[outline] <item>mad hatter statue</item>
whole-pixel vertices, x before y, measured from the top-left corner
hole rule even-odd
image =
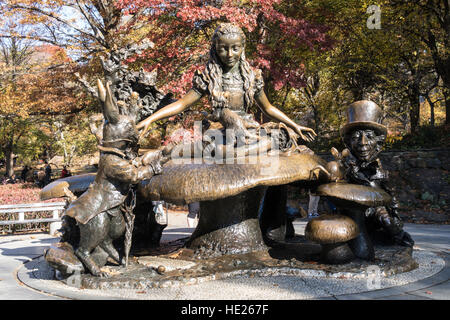
[[[414,242],[409,234],[403,230],[403,224],[398,214],[398,202],[393,194],[393,190],[389,183],[389,179],[388,171],[384,170],[378,156],[384,145],[386,139],[387,129],[382,123],[382,111],[380,107],[372,101],[363,100],[352,103],[347,110],[347,122],[341,129],[341,136],[349,152],[344,152],[349,155],[341,158],[341,162],[345,170],[345,179],[351,183],[381,188],[393,197],[390,206],[372,207],[366,211],[367,225],[369,233],[373,233],[376,230],[381,229],[386,236],[397,244],[405,246],[413,246]]]

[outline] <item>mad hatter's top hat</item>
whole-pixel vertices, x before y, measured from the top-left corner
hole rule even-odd
[[[382,110],[378,105],[371,101],[366,100],[362,100],[353,103],[348,107],[347,112],[347,123],[341,128],[340,132],[342,137],[343,137],[351,130],[356,128],[371,129],[375,130],[378,134],[386,135],[388,129],[382,123]]]

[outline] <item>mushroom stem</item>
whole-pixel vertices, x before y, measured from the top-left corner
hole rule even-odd
[[[322,244],[322,248],[321,259],[324,263],[331,264],[343,264],[351,261],[354,259],[354,255],[348,244],[345,242],[341,243],[329,244]]]
[[[263,237],[267,245],[271,246],[284,241],[286,236],[287,218],[286,212],[287,194],[287,187],[285,184],[280,186],[269,186],[265,194],[263,206],[260,218],[260,224]]]
[[[348,209],[343,212],[343,214],[353,219],[358,226],[360,233],[356,238],[349,241],[348,243],[354,255],[359,258],[364,260],[373,261],[375,258],[375,253],[373,244],[370,238],[366,228],[366,224],[364,210],[360,209]]]
[[[206,258],[228,254],[238,254],[256,251],[266,250],[267,248],[264,243],[258,220],[258,213],[266,187],[257,187],[234,196],[210,201],[201,201],[199,220],[197,227],[186,244],[187,247],[195,250],[199,257]]]

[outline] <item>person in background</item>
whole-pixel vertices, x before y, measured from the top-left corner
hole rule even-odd
[[[37,169],[35,176],[36,179],[35,180],[36,185],[40,188],[42,188],[44,187],[45,177],[45,173],[43,169],[42,168],[38,170]]]
[[[16,175],[13,173],[6,181],[7,184],[15,184],[17,182]]]
[[[61,170],[61,174],[60,178],[64,178],[70,176],[71,176],[71,174],[69,170],[68,170],[66,165],[64,165],[62,171]]]
[[[22,170],[21,173],[21,178],[22,182],[26,182],[26,178],[28,173],[30,169],[28,166],[29,165],[25,165]]]
[[[50,183],[51,181],[51,175],[52,171],[51,166],[48,162],[49,161],[45,161],[46,164],[45,169],[44,183],[44,186]]]
[[[318,205],[320,200],[320,196],[317,196],[310,192],[309,193],[309,201],[307,218],[310,219],[314,218],[319,216],[318,211]]]
[[[198,219],[200,211],[200,207],[199,202],[192,202],[194,203],[189,203],[188,206],[189,212],[187,216],[187,223],[190,228],[194,227],[195,220]]]
[[[152,201],[153,209],[153,211],[155,215],[155,219],[158,224],[163,225],[167,225],[168,223],[168,213],[167,208],[164,208],[164,201]]]

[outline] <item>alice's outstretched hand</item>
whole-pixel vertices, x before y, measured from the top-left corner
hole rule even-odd
[[[152,120],[149,118],[146,119],[137,124],[136,128],[138,129],[138,130],[142,128],[144,129],[140,132],[139,139],[140,140],[146,135],[150,128],[150,126],[152,122],[148,120]]]
[[[136,126],[138,130],[143,128],[140,134],[139,139],[143,138],[148,132],[152,123],[159,120],[167,118],[171,116],[179,114],[185,110],[191,105],[199,100],[201,96],[197,91],[190,89],[181,99],[174,102],[164,107],[153,114],[144,120],[140,122]]]
[[[298,125],[297,125],[295,129],[296,132],[304,141],[309,142],[313,141],[317,135],[313,129],[306,127]]]

